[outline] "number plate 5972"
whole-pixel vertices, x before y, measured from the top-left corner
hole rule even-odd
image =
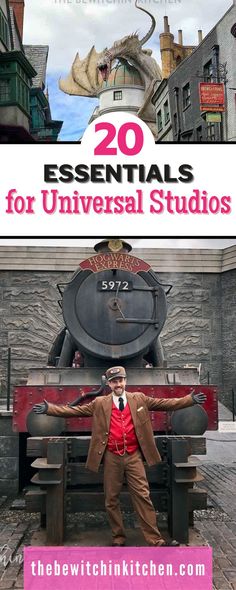
[[[117,281],[109,280],[104,280],[102,281],[98,281],[97,285],[97,289],[100,291],[118,291],[116,292],[123,291],[128,291],[132,290],[133,286],[132,282],[128,281],[123,281],[115,280]]]

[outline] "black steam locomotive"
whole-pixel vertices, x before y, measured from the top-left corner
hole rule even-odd
[[[158,338],[166,319],[167,311],[166,296],[170,289],[170,285],[161,285],[156,275],[145,262],[129,254],[131,247],[125,242],[118,240],[104,241],[95,246],[97,255],[81,264],[68,284],[59,286],[62,297],[62,308],[66,329],[61,332],[53,346],[49,356],[49,364],[60,367],[72,366],[75,353],[79,350],[83,356],[83,364],[87,367],[105,367],[117,361],[127,367],[142,367],[149,362],[153,367],[163,366],[164,362],[163,352]]]

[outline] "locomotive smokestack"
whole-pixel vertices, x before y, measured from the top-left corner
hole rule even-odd
[[[127,253],[131,251],[132,250],[132,246],[126,242],[120,239],[105,239],[95,245],[94,248],[96,252],[112,252]]]

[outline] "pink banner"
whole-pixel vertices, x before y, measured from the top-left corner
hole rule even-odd
[[[212,590],[212,549],[208,547],[153,548],[143,547],[132,548],[84,547],[26,547],[24,554],[24,590],[157,590],[199,590]]]

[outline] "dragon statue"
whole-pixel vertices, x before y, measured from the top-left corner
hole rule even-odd
[[[152,21],[150,29],[146,35],[140,40],[137,33],[129,35],[115,42],[111,48],[107,48],[98,54],[94,46],[90,50],[86,58],[81,60],[78,52],[75,58],[69,76],[64,80],[59,80],[59,88],[64,92],[70,95],[75,95],[87,97],[96,97],[101,89],[103,82],[107,80],[111,71],[112,63],[116,60],[133,65],[138,71],[144,84],[144,93],[143,102],[138,110],[137,115],[148,124],[155,137],[156,135],[156,124],[155,111],[151,101],[154,85],[156,81],[161,81],[162,75],[160,68],[155,60],[152,56],[152,51],[148,49],[143,49],[143,45],[149,40],[155,30],[156,22],[154,17],[148,11],[143,8],[138,6],[136,0],[135,5],[138,9],[149,15]]]

